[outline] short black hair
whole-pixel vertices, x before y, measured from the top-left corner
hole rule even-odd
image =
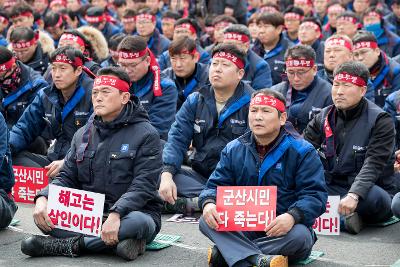
[[[144,7],[139,9],[138,8],[137,15],[143,14],[146,14],[153,15],[151,9],[148,7]]]
[[[297,59],[316,60],[316,54],[314,50],[311,46],[305,45],[297,45],[290,48],[286,51],[284,59],[285,59],[285,62],[288,58]]]
[[[121,42],[127,35],[123,33],[118,33],[114,35],[108,40],[108,48],[115,51],[117,50],[119,45]]]
[[[219,52],[227,52],[232,54],[242,61],[245,62],[246,60],[246,54],[240,49],[236,46],[232,44],[227,44],[221,43],[223,44],[219,44],[213,48],[212,53],[212,57],[213,55]]]
[[[170,44],[168,49],[170,57],[171,56],[173,56],[181,53],[181,52],[186,50],[190,52],[196,49],[196,41],[192,39],[187,36],[185,36],[181,38],[176,39],[178,40],[173,40]]]
[[[0,10],[0,16],[6,18],[8,21],[10,18],[8,12],[7,12],[4,10]]]
[[[213,19],[212,24],[214,26],[219,23],[222,22],[226,22],[234,24],[237,24],[238,22],[234,17],[227,15],[219,15],[217,16]]]
[[[178,12],[170,11],[172,10],[168,10],[162,13],[162,18],[171,18],[177,20],[182,17],[181,16]]]
[[[123,13],[122,18],[128,18],[135,17],[137,13],[134,9],[126,9]]]
[[[280,91],[273,90],[269,88],[265,88],[258,90],[252,93],[251,99],[260,94],[262,95],[271,96],[278,99],[279,100],[283,103],[286,108],[286,100],[282,93],[278,92]],[[282,112],[278,110],[278,114],[279,118],[280,116],[282,113]]]
[[[338,19],[342,17],[350,17],[356,19],[357,22],[359,22],[359,18],[354,12],[350,11],[346,11],[342,13],[337,16],[337,20]]]
[[[127,4],[126,0],[115,0],[112,2],[114,6],[118,8],[124,6],[128,5]]]
[[[48,12],[47,12],[44,18],[44,26],[45,28],[49,27],[53,27],[54,26],[58,23],[61,18],[62,21],[61,28],[65,28],[67,25],[67,24],[63,17],[60,13],[57,13],[50,11]]]
[[[82,60],[83,64],[86,60],[82,52],[79,50],[75,48],[68,46],[64,46],[66,47],[62,47],[58,48],[51,53],[50,58],[50,62],[53,62],[56,58],[59,55],[63,54],[67,56],[67,58],[73,62],[76,60],[74,59],[78,57]],[[71,66],[75,69],[78,68],[75,66]]]
[[[275,28],[279,26],[283,26],[284,24],[284,18],[282,14],[280,13],[263,13],[257,17],[257,24],[261,24],[260,23],[273,25]]]
[[[89,16],[99,16],[103,15],[105,11],[104,8],[99,7],[95,6],[91,6],[93,7],[88,8],[86,12],[86,15]]]
[[[182,19],[178,19],[175,23],[175,27],[182,24],[188,23],[194,27],[196,31],[196,33],[199,33],[200,31],[200,27],[197,22],[193,19],[189,18],[180,18]]]
[[[355,35],[352,40],[354,46],[356,43],[363,42],[377,42],[377,40],[374,34],[371,32],[363,30],[359,30]]]
[[[284,10],[283,14],[290,13],[288,12],[293,13],[295,13],[301,16],[302,17],[304,16],[304,12],[301,8],[297,7],[294,6],[294,5],[290,5]]]
[[[11,42],[13,43],[23,41],[28,41],[32,40],[35,36],[35,32],[30,28],[26,27],[17,27],[12,30],[9,37]]]
[[[147,43],[145,39],[143,37],[135,35],[136,36],[128,35],[121,41],[118,47],[118,51],[127,51],[135,53],[135,52],[139,52],[147,48]]]
[[[79,11],[75,12],[70,9],[61,9],[59,12],[64,15],[69,17],[70,19],[74,21],[79,20]]]
[[[233,33],[231,32],[239,33],[245,35],[250,39],[251,39],[251,35],[249,29],[245,25],[241,24],[234,24],[232,25],[231,25],[226,28],[225,27],[224,33]]]
[[[19,16],[23,13],[28,12],[32,13],[32,17],[33,15],[33,10],[30,6],[25,3],[19,3],[12,7],[10,14],[10,16],[11,18]]]
[[[97,76],[104,75],[110,75],[115,76],[124,81],[130,84],[130,80],[129,76],[126,72],[125,70],[120,67],[111,66],[109,67],[105,67],[98,70],[97,75]]]
[[[345,62],[336,67],[333,73],[334,77],[335,76],[339,73],[345,72],[351,75],[357,76],[362,78],[367,85],[370,76],[369,71],[365,64],[362,63],[357,61],[348,61],[350,62]]]
[[[10,50],[3,46],[0,46],[0,64],[2,64],[9,61],[13,56],[13,54]]]
[[[308,17],[304,18],[301,22],[300,25],[305,22],[311,22],[315,23],[319,28],[321,32],[322,31],[322,27],[321,23],[319,19],[314,17]]]

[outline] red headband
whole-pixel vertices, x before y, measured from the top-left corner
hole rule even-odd
[[[275,108],[279,111],[281,112],[285,112],[285,107],[284,103],[280,100],[272,96],[262,95],[263,94],[259,94],[252,98],[252,99],[250,103],[250,106],[256,105],[269,106]]]
[[[213,26],[220,28],[218,27],[220,27],[223,28],[221,27],[225,28],[230,26],[233,24],[230,22],[222,21],[217,23]]]
[[[341,6],[339,5],[332,5],[334,6],[330,6],[328,9],[328,13],[335,12],[341,13],[342,12],[346,10]]]
[[[303,18],[304,17],[299,14],[293,12],[289,12],[284,15],[284,19],[291,19],[302,20]]]
[[[53,26],[51,26],[57,28],[61,27],[62,23],[63,23],[63,19],[62,15],[60,15],[58,20],[56,24]]]
[[[192,51],[190,51],[186,49],[185,49],[180,52],[179,53],[179,54],[183,54],[194,55],[197,51],[195,47]]]
[[[220,51],[221,52],[216,52],[213,56],[213,58],[223,58],[228,60],[235,64],[239,69],[243,69],[244,67],[244,62],[236,56],[228,52]]]
[[[66,2],[62,0],[53,0],[52,2],[51,0],[50,7],[50,8],[54,7],[56,5],[61,5],[65,7],[66,6]]]
[[[312,28],[317,31],[320,32],[321,30],[318,24],[315,23],[311,21],[307,21],[300,24],[302,25],[300,26],[304,25],[304,27],[311,28]]]
[[[34,36],[30,41],[26,41],[12,42],[12,45],[13,49],[18,48],[16,49],[23,48],[28,48],[36,44],[39,38],[39,33],[37,32],[35,32]]]
[[[135,21],[144,20],[152,20],[150,21],[154,22],[156,21],[156,17],[154,15],[150,14],[138,14],[140,15],[136,15],[135,19],[137,20]]]
[[[15,62],[15,57],[12,57],[10,60],[2,64],[0,64],[0,71],[6,71],[10,70]]]
[[[99,75],[101,76],[96,77],[94,81],[93,88],[94,90],[96,87],[103,86],[109,86],[114,88],[120,91],[125,92],[129,92],[130,86],[127,82],[118,78],[114,76],[103,75]]]
[[[185,29],[189,30],[192,34],[196,34],[196,30],[192,24],[188,23],[183,23],[178,25],[177,26],[176,24],[175,29]]]
[[[68,58],[65,54],[60,54],[56,56],[56,58],[51,62],[54,63],[64,63],[69,64],[73,66],[78,67],[83,65],[82,59],[78,57],[75,57],[75,61],[74,62]]]
[[[153,88],[153,92],[155,96],[162,96],[162,93],[160,81],[160,68],[154,55],[149,48],[147,48],[143,50],[138,52],[121,51],[120,50],[118,54],[120,59],[133,59],[140,58],[144,56],[148,53],[150,58],[150,69],[152,72],[154,77]]]
[[[9,21],[6,17],[0,16],[0,24],[8,24]]]
[[[24,12],[23,12],[19,14],[17,14],[11,17],[14,19],[20,17],[29,17],[33,16],[32,12],[28,11]]]
[[[90,23],[100,23],[104,21],[105,19],[104,13],[103,15],[97,16],[90,16],[86,15],[85,18],[86,21]]]
[[[136,21],[135,18],[136,17],[125,17],[121,19],[121,22],[124,23],[131,23]]]
[[[260,8],[260,13],[275,13],[279,11],[275,8],[271,6],[265,6]]]
[[[85,47],[85,43],[83,39],[80,37],[76,35],[74,35],[70,33],[63,33],[61,37],[60,38],[59,42],[66,40],[78,43],[81,47]]]
[[[312,1],[310,0],[294,0],[294,4],[303,4],[312,5]]]
[[[353,24],[357,24],[357,19],[353,17],[349,16],[344,16],[337,18],[337,21],[342,21],[351,22]]]
[[[168,17],[164,17],[166,18],[162,18],[162,22],[166,22],[175,23],[176,21],[176,19]]]
[[[373,49],[378,48],[378,44],[376,42],[368,41],[361,41],[363,42],[359,42],[355,44],[354,43],[353,51],[356,50],[363,48],[369,48]]]
[[[250,41],[249,37],[243,34],[235,32],[226,32],[228,33],[224,33],[224,39],[229,40],[234,40],[239,41],[243,43],[246,43]]]
[[[310,60],[302,58],[303,59],[294,59],[289,57],[285,62],[286,68],[291,67],[308,67],[310,68],[314,66],[314,60],[310,59]]]
[[[357,86],[361,87],[365,87],[366,85],[366,83],[361,77],[352,75],[348,73],[344,72],[338,74],[334,77],[334,81],[339,81],[344,82],[351,83]]]
[[[343,38],[339,37],[335,38],[332,38],[328,39],[325,43],[325,47],[330,46],[341,46],[346,48],[351,51],[352,51],[352,44],[348,41]]]
[[[382,17],[381,14],[377,13],[379,12],[373,11],[371,11],[367,13],[364,17],[369,17],[369,16],[381,18]]]

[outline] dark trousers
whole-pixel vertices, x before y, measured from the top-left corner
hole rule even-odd
[[[14,166],[20,166],[31,167],[42,168],[50,164],[52,162],[46,157],[48,156],[32,153],[28,151],[22,151],[13,156],[12,161]]]
[[[174,175],[173,179],[177,187],[177,191],[178,197],[191,198],[198,197],[205,186],[207,179],[189,167],[187,166],[182,166],[180,170]]]
[[[365,199],[360,198],[359,202],[355,211],[360,215],[364,222],[371,223],[377,223],[382,222],[388,220],[392,216],[391,207],[391,197],[385,190],[375,184],[374,186],[372,186]],[[334,184],[328,184],[328,191],[329,195],[340,195],[341,198],[345,196],[348,192],[349,188],[340,185]]]
[[[294,261],[306,259],[310,255],[313,246],[316,240],[310,229],[301,224],[296,224],[286,235],[278,237],[267,237],[265,232],[218,232],[208,227],[202,216],[199,225],[200,231],[213,242],[214,242],[229,266],[251,266],[255,264],[245,259],[251,256],[259,254],[274,255],[283,255],[288,256],[289,261]]]
[[[126,239],[146,239],[146,242],[149,243],[155,238],[156,225],[154,221],[151,216],[145,213],[138,211],[134,211],[121,218],[121,223],[118,235],[118,238],[120,242]],[[106,245],[101,238],[93,236],[84,236],[85,250],[87,251],[96,253],[109,251],[111,247]],[[79,235],[81,234],[59,229],[53,229],[50,233],[46,233],[54,237],[61,238],[71,237]]]
[[[393,214],[397,217],[400,218],[400,192],[398,193],[394,196],[394,197],[392,201],[392,205],[391,206]]]
[[[11,222],[17,210],[17,207],[13,199],[9,198],[6,192],[2,189],[0,189],[0,229],[3,229],[7,227]]]

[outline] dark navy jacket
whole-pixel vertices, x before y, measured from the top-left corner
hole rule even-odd
[[[294,40],[290,38],[287,32],[285,31],[283,31],[282,34],[285,38],[295,45],[299,43],[299,42],[298,38]]]
[[[285,67],[284,56],[287,49],[293,46],[293,44],[281,34],[280,39],[278,43],[275,48],[266,53],[264,48],[262,44],[257,38],[252,49],[255,53],[261,57],[269,64],[271,71],[272,81],[273,85],[280,83],[282,80],[282,76],[284,72]]]
[[[21,69],[21,82],[19,87],[16,91],[6,94],[2,88],[0,83],[0,96],[2,103],[0,108],[1,112],[4,116],[8,126],[10,128],[16,123],[22,115],[24,111],[35,98],[39,90],[48,86],[48,84],[39,73],[21,62],[17,60],[17,64]]]
[[[383,33],[379,36],[377,38],[377,42],[380,49],[386,53],[389,57],[393,57],[399,54],[400,54],[400,38],[396,33],[392,32],[387,29],[385,29]]]
[[[400,150],[400,91],[396,91],[392,93],[385,99],[385,104],[383,108],[386,112],[390,114],[393,120],[395,126],[396,132],[396,150]]]
[[[247,82],[253,89],[257,90],[271,87],[272,85],[271,70],[269,64],[260,57],[253,51],[250,49],[248,49],[245,65],[245,74],[242,80],[243,82]]]
[[[192,168],[206,178],[211,174],[220,158],[220,153],[227,143],[240,136],[247,130],[248,112],[251,95],[254,91],[250,86],[240,81],[234,94],[228,101],[218,117],[213,87],[209,86],[202,87],[198,92],[190,94],[176,115],[176,119],[168,135],[168,141],[164,147],[163,156],[163,171],[167,171],[173,174],[180,170],[183,160],[191,143],[195,151],[191,159]]]
[[[208,77],[209,69],[209,65],[198,63],[197,64],[193,75],[187,79],[183,79],[176,76],[171,66],[162,72],[173,81],[174,81],[178,92],[177,106],[177,110],[179,110],[183,103],[187,98],[190,94],[197,91],[204,86],[209,83]]]
[[[108,40],[114,35],[122,32],[122,29],[119,27],[109,22],[106,22],[105,26],[102,31],[101,31],[107,41]]]
[[[11,190],[15,182],[14,174],[12,166],[11,154],[9,144],[9,134],[8,130],[7,125],[4,118],[0,112],[0,189],[3,189],[7,193],[11,193]]]
[[[317,65],[318,69],[319,70],[324,69],[324,42],[319,39],[317,39],[312,45],[312,47],[314,50],[316,54],[316,60],[315,64]]]
[[[110,56],[102,62],[101,61],[101,65],[100,63],[101,68],[113,66],[118,66],[118,64],[114,62],[113,58]]]
[[[278,91],[286,97],[286,102],[288,117],[288,119],[299,133],[302,133],[309,121],[325,107],[333,104],[331,94],[331,84],[320,78],[316,75],[310,85],[302,91],[297,91],[290,86],[289,82],[285,81],[272,87],[271,89]]]
[[[161,73],[161,82],[162,96],[154,96],[153,89],[152,90],[154,79],[153,73],[150,71],[140,80],[131,84],[130,93],[135,95],[139,98],[141,103],[149,115],[150,121],[160,134],[161,139],[166,140],[170,127],[174,120],[176,111],[178,94],[176,87],[174,82]]]
[[[169,46],[171,41],[163,35],[161,34],[157,28],[156,27],[153,34],[150,38],[147,43],[148,47],[153,52],[154,56],[158,58],[163,52],[168,50]]]
[[[56,88],[54,84],[39,91],[33,101],[28,107],[18,121],[13,127],[10,133],[10,143],[13,154],[26,149],[45,129],[50,139],[57,139],[53,148],[50,148],[47,155],[50,161],[63,159],[69,149],[72,138],[76,131],[81,127],[86,124],[88,118],[92,112],[91,92],[93,84],[93,80],[81,74],[79,82],[75,91],[69,100],[65,104],[60,91]]]
[[[32,58],[29,62],[25,63],[26,64],[35,70],[39,72],[43,75],[46,71],[50,63],[49,62],[49,55],[46,53],[44,53],[40,43],[39,43]]]
[[[296,210],[296,214],[300,214],[298,222],[310,227],[314,224],[314,220],[325,212],[325,208],[328,195],[324,177],[324,172],[323,167],[316,151],[310,143],[306,142],[302,137],[290,135],[287,131],[281,128],[281,133],[270,150],[261,161],[256,149],[256,141],[251,131],[227,144],[221,154],[221,158],[215,170],[211,175],[204,189],[199,196],[199,203],[203,205],[205,201],[216,201],[216,192],[218,186],[277,186],[277,203],[276,216],[280,215],[292,210]]]
[[[393,25],[393,29],[397,35],[400,35],[400,21],[394,13],[391,13],[385,17],[385,19],[389,24]]]
[[[170,67],[171,67],[171,65],[169,51],[167,51],[169,50],[165,51],[159,56],[157,60],[160,66],[161,70],[164,70]],[[196,44],[196,49],[200,56],[198,62],[201,63],[205,64],[209,64],[210,60],[210,55],[198,44],[197,46]]]

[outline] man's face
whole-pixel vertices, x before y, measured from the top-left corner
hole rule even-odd
[[[159,7],[159,0],[146,0],[146,6],[148,6],[152,11],[152,12],[156,13],[158,11]]]
[[[152,35],[155,29],[156,25],[157,24],[150,19],[146,19],[142,18],[138,20],[137,19],[136,25],[137,31],[140,36],[144,37],[148,37]]]
[[[324,55],[324,65],[327,70],[332,71],[336,68],[335,67],[345,62],[351,61],[352,59],[352,52],[348,49],[345,47],[338,45],[327,45],[325,46]]]
[[[77,0],[68,0],[66,1],[67,5],[67,8],[75,12],[79,10],[81,6],[79,1]]]
[[[162,27],[163,35],[167,37],[167,38],[171,40],[173,38],[174,34],[174,26],[175,20],[173,19],[163,19],[162,22]]]
[[[336,107],[341,110],[348,110],[356,106],[360,101],[365,94],[366,90],[366,87],[360,87],[355,85],[351,83],[339,81],[335,81],[333,82],[332,91],[332,99]]]
[[[122,92],[115,88],[105,85],[101,86],[97,86],[93,88],[92,93],[92,100],[94,112],[97,116],[99,116],[105,121],[109,121],[113,119],[118,116],[122,109],[124,105],[128,102],[129,98],[129,92]]]
[[[359,48],[361,49],[354,50],[353,53],[354,60],[361,62],[367,66],[369,68],[370,68],[379,60],[380,50],[379,48],[374,49],[370,48]]]
[[[58,4],[53,4],[50,8],[52,12],[57,13],[61,10],[65,8],[65,6],[61,4],[60,4],[56,3]]]
[[[364,26],[369,25],[375,24],[379,24],[381,23],[381,19],[379,17],[375,16],[366,16],[363,18],[363,22]]]
[[[272,136],[278,132],[279,132],[280,128],[285,124],[286,120],[286,113],[282,113],[280,117],[277,110],[277,109],[269,106],[261,105],[251,105],[249,109],[248,120],[250,128],[256,138],[263,138]]]
[[[341,5],[337,4],[338,5],[332,5],[332,6],[328,8],[328,12],[327,14],[329,22],[330,25],[335,28],[337,25],[337,18],[340,14],[344,12],[345,10]]]
[[[360,14],[366,11],[367,8],[368,10],[369,4],[369,0],[354,0],[353,4],[354,10],[356,13]]]
[[[229,23],[219,23],[215,25],[214,32],[214,38],[217,43],[222,43],[224,39],[224,33],[225,28],[229,26]]]
[[[172,68],[177,77],[183,78],[187,78],[191,75],[192,75],[195,69],[196,64],[198,61],[198,54],[196,53],[195,55],[185,54],[180,54],[174,55],[170,57],[171,63]]]
[[[70,46],[81,51],[82,52],[84,52],[85,48],[79,45],[78,43],[73,41],[73,40],[64,39],[59,41],[58,48],[68,46]]]
[[[89,25],[101,31],[103,30],[106,24],[106,20],[101,21],[103,22],[97,23],[89,23]]]
[[[349,38],[353,38],[357,31],[357,25],[351,22],[344,19],[340,19],[340,17],[336,25],[337,33],[341,35],[345,35],[349,37]]]
[[[248,27],[249,30],[251,35],[251,37],[254,41],[257,37],[258,39],[258,34],[259,30],[256,22],[253,22],[249,24]]]
[[[299,28],[298,37],[301,43],[305,44],[309,44],[312,45],[320,36],[320,32],[315,29],[315,28],[303,23],[304,24],[301,24]]]
[[[327,10],[328,2],[327,0],[315,0],[313,1],[315,10],[318,14],[325,14],[326,10]]]
[[[396,17],[400,18],[400,5],[396,4],[392,4],[392,6],[391,4],[392,10]]]
[[[142,78],[148,73],[150,64],[150,57],[148,56],[144,56],[140,58],[130,59],[119,58],[118,61],[119,66],[121,66],[128,74],[131,81],[136,82],[140,80]]]
[[[33,7],[37,12],[41,13],[46,9],[48,4],[46,0],[34,0],[33,3]]]
[[[294,6],[299,8],[303,10],[305,16],[309,14],[312,10],[312,5],[311,5],[305,1],[295,1],[294,4]]]
[[[317,71],[317,67],[315,66],[313,67],[287,67],[287,71],[286,69],[288,79],[293,88],[299,91],[303,90],[309,86],[313,80],[315,75]]]
[[[276,27],[270,24],[258,23],[258,27],[259,29],[258,33],[258,37],[261,43],[266,45],[273,44],[279,37],[282,31],[282,27],[280,26]]]
[[[33,16],[17,16],[19,17],[12,18],[12,23],[14,27],[24,27],[31,28],[33,25],[34,20]]]
[[[13,48],[14,53],[17,58],[24,63],[26,63],[30,61],[34,54],[37,47],[37,44],[36,44],[26,48]]]
[[[184,37],[188,37],[194,40],[196,40],[197,37],[195,33],[192,33],[189,29],[185,28],[179,28],[179,26],[178,26],[174,28],[173,40],[178,40],[180,38]]]
[[[123,18],[122,20],[122,24],[124,29],[126,33],[133,33],[135,31],[136,27],[136,23],[134,19],[130,18],[126,19],[128,18]]]
[[[49,34],[50,32],[51,37],[55,40],[58,40],[60,38],[64,31],[64,27],[58,27],[55,26],[51,27],[46,27],[45,29]]]
[[[92,5],[97,7],[106,8],[108,4],[108,1],[106,0],[92,0],[91,3]]]
[[[71,65],[66,63],[54,62],[51,66],[51,73],[53,81],[56,86],[57,89],[62,90],[69,89],[70,86],[76,82],[82,72],[82,68],[80,67],[74,70],[74,69]]]
[[[236,65],[227,59],[221,58],[213,58],[209,70],[209,79],[212,86],[216,89],[220,89],[229,88],[234,85],[236,85],[242,79],[244,74],[244,70],[240,70]]]
[[[287,30],[287,32],[292,33],[297,33],[300,25],[300,20],[292,18],[285,18],[285,26]]]

